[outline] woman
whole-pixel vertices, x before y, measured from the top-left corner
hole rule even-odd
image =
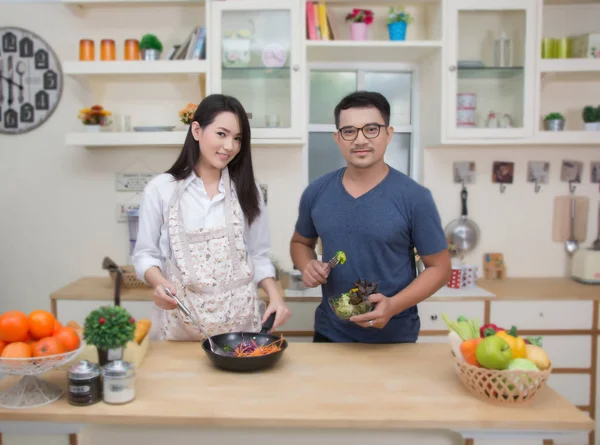
[[[271,313],[276,313],[273,329],[285,323],[290,318],[290,312],[276,286],[274,268],[267,255],[270,245],[264,202],[253,174],[250,144],[251,135],[247,114],[239,101],[232,97],[216,94],[207,97],[200,103],[195,113],[181,153],[171,168],[148,183],[140,207],[139,229],[133,260],[138,276],[154,288],[153,326],[150,335],[153,340],[202,340],[203,336],[191,321],[178,310],[176,302],[165,293],[164,286],[182,300],[209,335],[235,331],[258,331]],[[261,320],[256,283],[268,294],[270,302]]]

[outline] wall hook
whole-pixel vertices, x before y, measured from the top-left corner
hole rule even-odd
[[[535,183],[534,189],[535,193],[538,193],[540,191],[541,187],[538,180],[536,180]]]
[[[503,193],[504,193],[504,192],[506,188],[505,184],[504,183],[500,183],[500,192]]]
[[[575,193],[576,187],[574,184],[574,181],[569,181],[569,190],[571,194]]]

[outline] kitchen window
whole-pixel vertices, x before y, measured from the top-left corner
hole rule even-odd
[[[308,176],[309,183],[325,174],[346,165],[333,136],[335,130],[334,107],[346,95],[354,91],[361,90],[375,91],[384,95],[390,103],[391,108],[390,125],[394,127],[394,135],[386,151],[385,160],[389,165],[412,177],[417,169],[414,164],[413,148],[416,144],[413,137],[414,89],[414,70],[409,66],[393,66],[360,68],[345,66],[321,65],[317,66],[313,65],[309,72],[309,95]]]

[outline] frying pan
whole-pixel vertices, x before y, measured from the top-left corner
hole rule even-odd
[[[213,364],[217,367],[228,371],[245,372],[254,371],[268,368],[274,366],[281,358],[286,348],[287,350],[288,342],[284,339],[281,343],[281,350],[267,355],[252,357],[237,357],[233,355],[233,352],[240,343],[254,341],[258,346],[267,345],[280,340],[280,337],[267,332],[272,328],[275,318],[276,313],[272,313],[263,325],[260,333],[246,332],[235,332],[219,334],[211,336],[211,340],[220,351],[214,352],[211,348],[209,340],[205,339],[202,344],[203,349]],[[224,355],[221,351],[225,351]]]
[[[444,230],[446,238],[449,243],[453,245],[456,251],[456,255],[460,256],[461,258],[466,254],[474,250],[478,244],[480,236],[480,230],[478,225],[468,217],[467,204],[468,193],[464,184],[461,192],[462,214],[460,218],[455,219],[448,224]]]
[[[240,343],[250,342],[254,341],[259,346],[267,345],[280,340],[280,337],[268,333],[275,321],[276,313],[273,313],[268,317],[259,333],[249,332],[235,332],[219,334],[208,337],[202,342],[202,348],[213,364],[218,368],[230,371],[241,372],[249,372],[268,368],[273,366],[281,359],[283,352],[287,349],[288,343],[285,339],[281,342],[281,350],[267,355],[252,357],[237,357],[232,353]],[[193,317],[190,312],[182,302],[165,287],[165,292],[176,301],[180,310],[189,317],[202,332],[207,335],[202,328]]]

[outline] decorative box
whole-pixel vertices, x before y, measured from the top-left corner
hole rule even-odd
[[[476,286],[475,282],[477,278],[477,270],[478,270],[477,266],[469,265],[463,265],[462,268],[462,287],[471,288]]]
[[[456,289],[460,289],[462,286],[463,280],[462,275],[463,277],[463,271],[462,267],[457,267],[459,268],[454,267],[452,271],[450,279],[447,284],[447,287]]]

